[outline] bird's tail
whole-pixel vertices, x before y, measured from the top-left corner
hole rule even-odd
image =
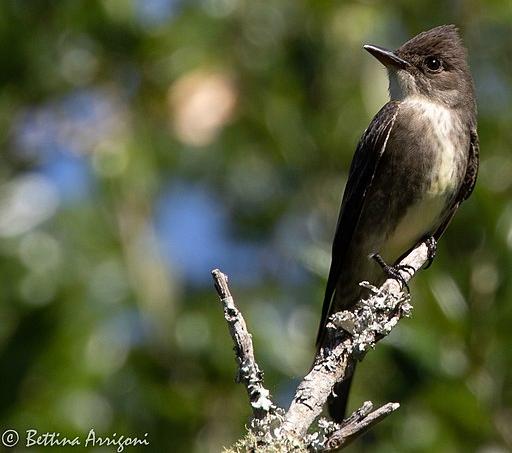
[[[343,381],[336,383],[334,387],[332,392],[328,398],[328,408],[329,414],[334,422],[341,423],[345,417],[346,413],[350,389],[355,370],[355,363],[354,363],[352,372],[351,376]]]
[[[350,389],[355,369],[356,364],[354,361],[352,368],[352,374],[345,380],[335,384],[332,391],[327,400],[329,416],[337,423],[341,423],[345,417],[346,413]],[[325,323],[325,319],[322,320],[318,333],[316,343],[318,352],[325,339],[326,332]],[[321,316],[325,318],[325,313]]]

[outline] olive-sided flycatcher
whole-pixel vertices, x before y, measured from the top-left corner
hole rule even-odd
[[[335,312],[349,308],[365,295],[365,290],[358,285],[365,280],[378,285],[388,276],[397,276],[397,262],[421,241],[428,240],[431,246],[431,259],[435,252],[435,246],[461,203],[468,198],[474,188],[479,162],[476,110],[473,83],[467,61],[467,54],[457,30],[454,25],[444,25],[419,34],[394,51],[373,45],[363,47],[385,66],[388,72],[390,101],[377,113],[364,133],[355,151],[343,197],[332,249],[332,260],[325,295],[317,343],[318,347],[322,346],[327,318]],[[344,417],[351,378],[336,385],[329,402],[330,413],[337,422]]]

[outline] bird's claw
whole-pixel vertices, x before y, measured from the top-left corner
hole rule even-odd
[[[403,276],[400,271],[406,271],[412,275],[415,271],[413,267],[409,265],[399,265],[391,266],[387,264],[384,260],[378,253],[375,253],[370,256],[373,260],[377,262],[387,276],[392,278],[396,280],[401,283],[402,287],[406,288],[409,293],[410,289],[407,282]]]

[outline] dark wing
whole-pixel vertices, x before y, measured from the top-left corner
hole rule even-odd
[[[470,146],[468,160],[465,177],[452,206],[443,222],[434,234],[434,237],[437,241],[442,235],[446,229],[458,208],[461,203],[467,199],[468,199],[472,192],[476,183],[479,165],[479,142],[477,133],[475,129],[471,129],[470,134]]]
[[[470,152],[468,160],[468,164],[464,181],[459,192],[459,203],[469,198],[475,186],[478,172],[479,164],[479,141],[477,133],[475,129],[471,129],[470,134]]]
[[[342,271],[342,264],[349,245],[359,220],[367,192],[372,183],[378,163],[385,149],[388,138],[396,118],[399,108],[399,102],[388,102],[375,116],[359,142],[350,167],[348,180],[345,189],[341,206],[332,248],[332,260],[325,293],[321,319],[317,340],[317,344],[319,344],[324,326],[329,315],[337,281]]]

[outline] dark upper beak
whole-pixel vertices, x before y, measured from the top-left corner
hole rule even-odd
[[[393,51],[383,48],[379,46],[367,44],[362,47],[380,61],[384,66],[389,67],[395,67],[393,68],[404,69],[411,65],[406,61],[397,56]]]

